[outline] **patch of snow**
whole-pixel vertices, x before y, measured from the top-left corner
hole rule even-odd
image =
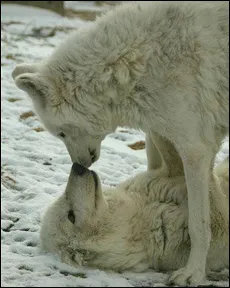
[[[64,1],[65,8],[66,8],[78,11],[94,11],[99,12],[104,10],[108,8],[107,4],[106,6],[95,5],[95,1]]]
[[[40,26],[51,26],[55,27],[55,25],[62,25],[75,27],[79,28],[81,25],[83,21],[82,21],[77,18],[73,20],[66,17],[64,17],[52,11],[40,8],[34,7],[25,6],[16,4],[1,4],[1,21],[4,22],[9,22],[16,21],[34,25],[35,27],[37,23],[37,25]]]

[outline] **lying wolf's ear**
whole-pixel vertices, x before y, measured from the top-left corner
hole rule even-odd
[[[20,89],[28,93],[30,97],[44,96],[48,91],[48,86],[45,80],[37,73],[25,73],[20,75],[15,78],[15,83],[19,89]]]
[[[36,73],[38,71],[39,67],[39,63],[32,64],[28,63],[24,63],[20,64],[16,65],[16,66],[11,75],[13,76],[11,77],[15,80],[16,77],[22,74],[27,73]]]

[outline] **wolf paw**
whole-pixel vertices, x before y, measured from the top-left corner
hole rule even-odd
[[[179,269],[173,273],[171,277],[169,279],[169,283],[181,286],[193,285],[197,285],[201,283],[204,279],[205,277],[205,273],[201,271],[203,270],[197,267],[192,269],[193,268],[186,267],[182,267],[184,268]]]

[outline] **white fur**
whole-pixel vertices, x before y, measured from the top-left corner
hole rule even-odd
[[[54,52],[50,58],[41,63],[28,66],[23,65],[16,67],[13,73],[16,84],[31,96],[38,114],[49,131],[59,137],[61,131],[67,135],[62,139],[66,145],[72,160],[88,166],[99,157],[101,140],[108,134],[114,131],[117,126],[128,126],[145,131],[147,135],[146,140],[148,163],[148,169],[167,168],[168,176],[185,176],[188,193],[189,219],[189,232],[192,243],[187,265],[173,275],[172,280],[177,284],[185,285],[188,281],[192,283],[199,283],[205,275],[205,266],[211,238],[210,227],[210,213],[208,192],[210,184],[210,174],[216,154],[224,137],[228,133],[229,125],[229,13],[228,2],[164,2],[153,1],[146,3],[125,3],[96,20],[94,25],[80,29],[74,33],[61,45]]]
[[[63,262],[74,266],[85,265],[119,271],[130,270],[140,272],[150,268],[162,271],[170,271],[183,267],[187,262],[191,245],[188,230],[188,206],[185,180],[183,176],[168,177],[164,171],[149,171],[138,175],[134,178],[128,180],[117,187],[102,191],[100,184],[96,189],[92,174],[89,170],[84,174],[80,176],[72,168],[65,193],[54,202],[47,210],[43,218],[40,236],[42,248],[46,251],[59,254]],[[220,185],[220,181],[226,185],[229,181],[228,160],[216,168],[220,176],[212,175],[212,185],[210,191],[212,239],[207,259],[207,273],[218,271],[228,267],[229,259],[229,209],[227,197],[229,192]],[[75,216],[75,224],[71,223],[68,217],[68,212],[72,209]]]

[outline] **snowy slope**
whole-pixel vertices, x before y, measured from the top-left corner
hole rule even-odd
[[[41,254],[39,250],[39,239],[40,217],[48,205],[64,191],[71,165],[70,158],[63,143],[44,130],[35,115],[31,113],[32,107],[29,97],[15,86],[11,77],[11,73],[15,65],[22,62],[36,61],[49,55],[55,46],[64,39],[69,31],[91,23],[77,19],[71,20],[50,12],[36,8],[23,7],[16,5],[1,5],[1,72],[2,118],[1,143],[2,147],[1,156],[1,229],[2,252],[1,261],[1,287],[102,287],[166,286],[168,275],[151,271],[139,274],[131,273],[120,274],[82,267],[78,269],[69,266],[62,263],[52,255]],[[130,129],[119,128],[116,132],[110,135],[103,141],[100,160],[92,166],[98,172],[104,186],[116,185],[130,176],[142,171],[146,170],[146,157],[145,150],[131,150],[128,145],[144,139],[144,133]],[[217,158],[218,162],[229,153],[228,144],[227,138]],[[219,282],[211,285],[228,287],[228,282]],[[89,10],[93,5],[91,0]],[[73,3],[68,5],[73,7]]]

